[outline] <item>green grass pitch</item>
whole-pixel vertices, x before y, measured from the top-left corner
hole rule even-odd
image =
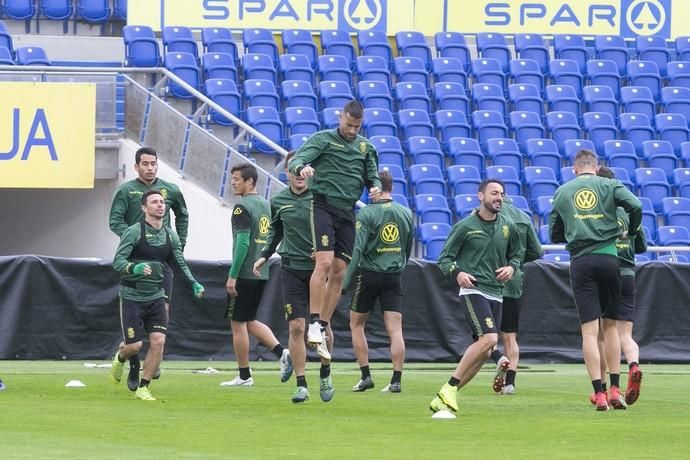
[[[641,399],[626,411],[596,412],[587,399],[591,388],[583,365],[528,365],[518,373],[517,392],[514,396],[495,395],[490,388],[494,367],[487,365],[459,395],[460,411],[456,420],[431,420],[428,404],[440,386],[449,378],[453,365],[406,365],[401,394],[380,393],[390,377],[390,364],[372,364],[376,388],[364,393],[351,393],[351,387],[360,377],[355,363],[333,363],[335,399],[323,404],[318,395],[318,366],[310,362],[307,373],[311,399],[301,406],[290,402],[295,377],[285,384],[279,382],[277,363],[253,363],[255,387],[223,388],[218,384],[235,376],[234,362],[163,362],[163,376],[150,387],[158,402],[137,401],[123,382],[117,387],[109,381],[107,368],[86,368],[82,362],[26,361],[1,361],[0,374],[8,389],[0,392],[0,458],[131,459],[139,458],[298,459],[428,459],[443,458],[541,459],[688,458],[690,446],[690,400],[688,396],[690,366],[645,365]],[[210,365],[222,371],[218,375],[201,375],[190,372]],[[86,384],[86,388],[66,388],[64,383],[75,378]]]

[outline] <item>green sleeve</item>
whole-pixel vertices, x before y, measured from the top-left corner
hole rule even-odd
[[[291,161],[288,170],[294,174],[298,174],[298,169],[310,163],[322,154],[324,147],[323,136],[317,133],[313,135],[300,147]]]
[[[124,193],[122,189],[118,189],[115,193],[111,206],[109,218],[109,226],[112,232],[120,238],[129,227],[125,221],[125,216],[128,205],[126,194]]]
[[[566,243],[565,234],[565,229],[563,221],[561,217],[556,210],[552,210],[549,219],[549,233],[551,242],[555,244]]]
[[[278,211],[277,206],[272,206],[272,217],[270,230],[267,238],[267,242],[262,249],[260,255],[267,259],[274,254],[278,246],[283,239],[283,224]]]
[[[366,214],[363,209],[358,217],[356,225],[356,237],[351,260],[348,266],[343,284],[343,289],[348,289],[355,272],[358,268],[361,257],[368,238],[369,229],[369,225],[366,218]]]
[[[376,187],[381,188],[381,184],[380,179],[378,173],[378,156],[375,150],[372,147],[367,154],[365,169],[365,183],[369,189],[371,187]]]
[[[192,285],[197,282],[193,276],[184,258],[183,254],[183,250],[180,239],[176,233],[172,231],[170,231],[171,244],[172,248],[172,253],[171,262],[175,263],[178,267],[186,277],[191,286]]]
[[[437,263],[444,277],[450,278],[456,275],[458,271],[457,262],[457,256],[462,248],[463,238],[463,227],[456,224],[451,231],[451,232],[442,249]]]
[[[629,221],[628,232],[629,236],[634,236],[641,230],[642,214],[642,205],[638,198],[623,185],[618,181],[614,187],[614,200],[617,206],[622,207],[627,213],[629,217]]]
[[[235,237],[232,263],[231,268],[229,273],[229,277],[236,279],[239,275],[242,266],[246,258],[250,244],[250,231],[242,231],[236,233]]]
[[[529,224],[526,229],[526,244],[525,257],[524,261],[528,262],[536,260],[543,256],[543,250],[538,238],[536,231],[533,225]]]
[[[113,260],[113,268],[122,275],[126,275],[130,274],[134,264],[129,260],[133,249],[140,237],[140,226],[138,225],[127,228],[122,235]]]
[[[414,225],[412,215],[412,210],[406,210],[406,218],[408,221],[410,231],[409,231],[407,240],[406,244],[406,248],[407,260],[411,257],[414,241]]]
[[[176,186],[175,193],[175,198],[172,205],[172,210],[175,216],[175,227],[181,245],[181,249],[184,250],[186,243],[188,232],[189,215],[184,197],[180,190]]]
[[[516,224],[513,224],[509,239],[507,257],[507,264],[513,267],[514,271],[518,271],[522,265],[525,255],[526,247],[521,243],[520,234]]]

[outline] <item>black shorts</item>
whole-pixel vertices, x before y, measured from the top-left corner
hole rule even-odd
[[[616,319],[621,293],[621,278],[619,272],[619,262],[616,256],[601,254],[587,254],[570,261],[570,271],[571,287],[581,324],[602,318]]]
[[[500,326],[500,331],[504,333],[517,333],[519,324],[519,316],[522,302],[522,298],[514,298],[504,297],[502,304],[502,316]]]
[[[237,279],[236,286],[237,296],[227,296],[227,307],[225,317],[235,321],[246,322],[255,320],[257,313],[266,284],[266,280],[259,280]]]
[[[473,337],[475,340],[485,334],[493,333],[497,334],[501,324],[502,310],[501,302],[495,300],[491,300],[479,294],[460,295],[461,303],[465,311],[465,316],[473,332]]]
[[[615,319],[621,321],[634,322],[635,302],[635,275],[630,276],[621,276],[621,296],[619,308]]]
[[[354,284],[354,292],[351,301],[350,309],[354,312],[361,313],[368,313],[374,310],[376,302],[378,298],[382,311],[401,312],[403,292],[402,283],[402,277],[400,273],[384,273],[361,270],[355,275]]]
[[[312,223],[312,241],[316,251],[334,251],[334,256],[348,263],[351,261],[355,238],[355,216],[354,211],[339,209],[330,205],[321,197],[316,194],[313,202],[311,219]]]
[[[124,341],[127,344],[135,343],[143,340],[147,334],[156,332],[166,334],[168,322],[167,315],[165,308],[165,298],[160,298],[149,301],[136,301],[120,297],[120,313],[121,325]]]
[[[282,281],[281,286],[285,316],[287,321],[306,317],[309,311],[310,280],[314,270],[296,270],[283,266],[281,269],[281,275]]]
[[[174,276],[172,268],[167,264],[163,264],[164,278],[162,284],[167,300],[167,303],[170,305],[171,304],[173,287]]]

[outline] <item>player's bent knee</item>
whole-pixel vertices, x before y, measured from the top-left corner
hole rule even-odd
[[[166,334],[156,333],[152,333],[154,334],[150,334],[149,339],[150,343],[150,347],[155,348],[153,347],[161,348],[164,346],[166,338]]]

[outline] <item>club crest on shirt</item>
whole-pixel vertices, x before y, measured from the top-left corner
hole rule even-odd
[[[327,247],[329,244],[329,239],[328,235],[322,235],[321,238],[321,243],[322,247]]]
[[[486,317],[485,319],[485,323],[487,327],[487,328],[492,329],[494,326],[493,319],[490,317]]]
[[[165,199],[167,199],[168,195],[168,192],[166,188],[161,188],[160,191],[161,196]]]
[[[234,211],[233,212],[234,215],[240,215],[242,213],[242,209],[240,207],[236,207]]]
[[[131,327],[127,329],[127,335],[130,339],[134,338],[134,329]]]
[[[509,238],[510,233],[509,226],[507,225],[503,225],[502,228],[503,237],[506,239]]]
[[[360,152],[363,154],[365,154],[367,150],[367,147],[366,142],[360,142],[359,147]]]

